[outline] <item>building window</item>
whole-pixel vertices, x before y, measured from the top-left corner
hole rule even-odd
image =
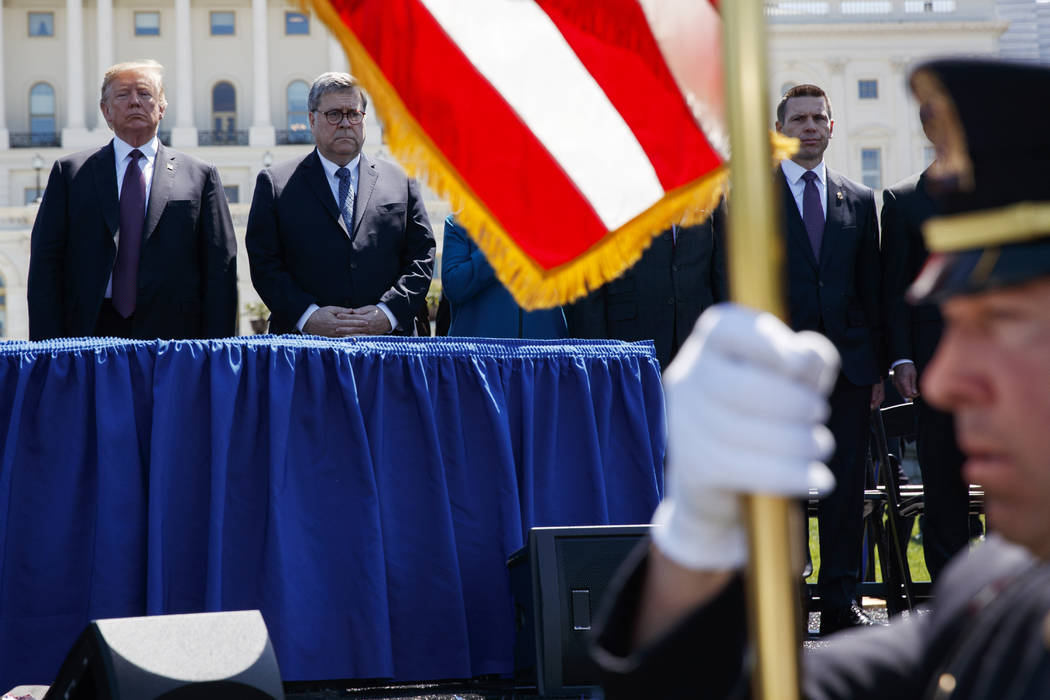
[[[210,13],[210,32],[212,36],[223,35],[235,35],[235,13],[231,11],[214,12],[214,11]]]
[[[936,148],[933,146],[926,146],[923,150],[923,155],[925,162],[927,166],[933,163],[936,157]]]
[[[49,37],[54,36],[54,12],[28,12],[28,34],[32,37]]]
[[[239,203],[239,185],[224,185],[225,193],[228,203],[233,204]]]
[[[134,13],[134,32],[136,36],[160,36],[160,13],[156,11],[138,11]]]
[[[878,80],[858,80],[858,95],[860,99],[878,99]]]
[[[309,35],[309,19],[306,14],[297,12],[285,12],[285,35]]]
[[[216,142],[235,139],[236,125],[236,92],[231,83],[223,81],[216,84],[212,92],[212,115]]]
[[[29,96],[30,116],[30,133],[31,143],[35,145],[47,145],[53,140],[56,133],[55,104],[55,93],[53,87],[47,83],[37,83],[31,87]]]
[[[862,180],[865,185],[873,189],[879,189],[882,187],[881,158],[881,150],[878,148],[861,148],[862,174]]]
[[[311,137],[308,116],[308,97],[309,87],[306,82],[299,80],[289,84],[287,90],[287,120],[290,143],[308,143]]]
[[[6,337],[6,289],[4,281],[2,277],[0,277],[0,337]]]
[[[39,190],[35,187],[24,187],[24,204],[27,205],[34,203],[42,194],[42,190]]]

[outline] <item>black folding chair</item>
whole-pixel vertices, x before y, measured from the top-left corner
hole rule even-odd
[[[866,499],[879,504],[868,521],[873,539],[879,544],[881,569],[883,578],[883,590],[888,612],[892,615],[915,606],[916,592],[907,557],[907,546],[914,516],[922,509],[922,493],[920,484],[907,496],[902,495],[902,486],[900,482],[900,459],[889,448],[889,439],[913,436],[916,432],[916,415],[913,403],[902,403],[872,412],[873,456],[877,464],[877,477],[872,489],[866,490]],[[885,527],[878,527],[885,518]]]

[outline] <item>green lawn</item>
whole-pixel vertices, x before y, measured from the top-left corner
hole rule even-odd
[[[925,563],[921,542],[917,541],[918,529],[918,519],[916,518],[907,552],[908,562],[913,581],[930,581],[930,576]],[[807,579],[807,583],[816,583],[820,563],[817,522],[815,518],[809,518],[809,544],[813,565],[813,574]],[[881,572],[878,565],[878,551],[876,551],[875,572],[877,583],[882,581]]]

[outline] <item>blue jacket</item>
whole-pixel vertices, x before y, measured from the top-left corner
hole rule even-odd
[[[451,305],[451,323],[448,336],[555,339],[568,337],[566,321],[561,307],[529,312],[522,309],[496,277],[494,271],[480,250],[462,227],[450,216],[445,219],[442,261],[442,288]]]

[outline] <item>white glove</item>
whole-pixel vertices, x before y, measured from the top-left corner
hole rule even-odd
[[[653,541],[660,550],[679,565],[696,570],[717,570],[741,567],[747,559],[747,537],[739,496],[744,493],[761,493],[796,498],[806,498],[811,487],[825,494],[834,487],[834,478],[823,462],[833,451],[834,441],[824,423],[829,411],[826,399],[837,377],[839,362],[837,351],[824,336],[811,332],[793,332],[773,315],[731,304],[722,304],[705,311],[664,377],[669,429],[665,497],[654,515]]]

